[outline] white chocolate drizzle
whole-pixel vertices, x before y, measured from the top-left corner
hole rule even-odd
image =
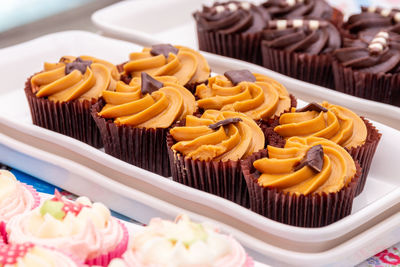
[[[379,33],[375,35],[375,36],[370,43],[368,47],[371,53],[380,53],[387,47],[389,35],[388,32],[382,31],[379,32]]]
[[[299,28],[304,26],[307,27],[312,30],[316,30],[327,25],[326,23],[316,20],[307,20],[296,19],[292,20],[273,20],[269,22],[269,28],[274,29],[282,30],[290,28]]]
[[[371,6],[364,10],[370,13],[376,13],[381,15],[384,17],[393,17],[393,18],[396,22],[400,22],[400,12],[392,9],[376,7],[375,6]]]
[[[286,2],[289,6],[293,6],[298,3],[302,3],[305,1],[303,0],[286,0]]]

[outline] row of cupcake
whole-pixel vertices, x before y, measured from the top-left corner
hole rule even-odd
[[[350,16],[348,20],[344,23],[342,13],[322,0],[289,1],[285,0],[269,0],[262,4],[257,5],[246,2],[231,1],[225,2],[216,2],[211,6],[203,6],[202,10],[193,14],[196,22],[199,47],[202,50],[255,63],[291,77],[353,95],[399,106],[400,102],[400,55],[399,51],[400,41],[400,10],[375,7],[362,7],[361,13]]]
[[[340,213],[342,217],[350,213],[353,198],[363,190],[373,156],[380,139],[380,134],[369,121],[358,116],[347,108],[327,103],[313,104],[296,111],[296,98],[289,94],[284,86],[269,77],[246,70],[233,70],[209,78],[210,69],[201,54],[191,49],[169,45],[156,45],[137,53],[131,53],[129,61],[116,67],[105,61],[90,57],[62,57],[59,63],[52,64],[46,63],[43,71],[29,78],[25,91],[30,105],[34,123],[65,134],[78,133],[71,136],[93,145],[88,140],[101,139],[106,153],[132,164],[164,176],[171,176],[175,181],[225,198],[274,219],[257,208],[262,197],[254,195],[252,182],[243,172],[243,162],[269,145],[282,148],[292,138],[306,138],[301,143],[308,144],[307,138],[316,137],[332,141],[341,152],[343,147],[354,161],[351,168],[354,172],[351,176],[358,177],[350,195],[343,198],[350,203],[339,207],[351,207]],[[351,184],[352,178],[328,178],[340,174],[336,171],[327,171],[314,186],[335,181],[342,185],[332,192],[315,190],[297,191],[287,191],[277,184],[259,183],[262,188],[274,188],[276,194],[283,194],[293,199],[293,195],[310,198],[332,193],[335,199],[341,190]],[[287,171],[289,166],[299,165],[307,151],[300,150],[291,165],[283,167],[281,171]],[[294,225],[315,227],[325,225],[338,219],[318,223],[307,219],[307,223]],[[302,179],[293,178],[301,184],[309,182],[314,178],[302,175]],[[363,170],[361,174],[357,167],[358,162]],[[94,128],[99,136],[94,138]],[[86,134],[92,137],[79,138]],[[289,223],[287,219],[277,219]],[[294,176],[299,175],[296,168]],[[343,170],[348,169],[346,163]]]
[[[243,248],[233,237],[221,234],[217,228],[207,223],[200,224],[192,222],[186,215],[180,216],[173,222],[156,218],[151,220],[148,226],[143,228],[140,232],[130,234],[124,224],[111,216],[110,211],[101,203],[92,203],[87,197],[80,197],[74,201],[66,199],[57,190],[54,196],[40,203],[40,198],[34,189],[17,181],[11,172],[5,171],[0,171],[0,223],[0,266],[108,266],[112,267],[123,266],[218,266],[249,267],[254,266],[252,259],[246,254]]]

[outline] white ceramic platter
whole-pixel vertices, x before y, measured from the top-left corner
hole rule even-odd
[[[355,264],[382,250],[400,241],[400,225],[399,221],[400,199],[400,166],[396,157],[400,152],[400,143],[392,140],[400,140],[400,132],[379,123],[374,123],[384,135],[375,156],[364,192],[355,199],[352,214],[341,220],[328,226],[316,229],[308,229],[289,226],[268,219],[224,199],[190,188],[131,165],[110,156],[79,141],[33,125],[30,116],[23,89],[27,77],[40,70],[44,61],[56,62],[62,55],[75,55],[88,54],[105,59],[117,64],[126,60],[130,52],[141,50],[140,46],[130,43],[103,37],[88,32],[72,31],[52,34],[12,47],[0,50],[0,79],[2,83],[0,90],[0,161],[80,195],[87,195],[94,200],[103,202],[116,211],[145,223],[152,217],[159,216],[172,219],[181,212],[189,213],[196,221],[211,220],[226,231],[235,235],[255,259],[275,265],[296,264],[300,261],[306,265],[341,264]],[[213,69],[238,68],[244,64],[251,72],[255,66],[232,60],[223,60],[216,59],[210,62]],[[356,108],[359,104],[348,99],[350,105]],[[367,106],[371,104],[366,102],[361,104]]]
[[[92,16],[92,21],[102,32],[105,35],[133,42],[145,46],[160,43],[167,43],[184,45],[198,49],[195,23],[192,14],[194,11],[199,10],[204,3],[210,4],[211,0],[154,0],[150,1],[142,0],[137,0],[133,1],[123,1],[97,11]],[[332,102],[346,106],[350,106],[359,114],[383,123],[387,125],[400,130],[400,124],[397,120],[400,116],[400,108],[385,104],[351,96],[329,89],[297,80],[266,69],[255,65],[251,67],[257,72],[262,72],[277,80],[283,84],[294,94],[300,98],[307,101],[319,101],[323,99],[328,99]],[[240,64],[238,60],[232,60],[219,56],[213,54],[205,53],[206,58],[213,66],[213,71],[218,72],[222,69],[226,69],[233,61],[237,69],[249,66],[249,63]],[[352,8],[346,10],[346,15],[357,11]],[[264,2],[264,0],[252,0],[252,2]],[[330,0],[331,4],[335,5],[336,1]]]

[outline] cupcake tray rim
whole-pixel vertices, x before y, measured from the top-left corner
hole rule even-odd
[[[212,4],[212,1],[202,0],[194,0],[190,1],[182,0],[173,0],[171,1],[157,0],[150,1],[140,0],[134,1],[123,1],[98,10],[92,14],[91,19],[95,26],[99,28],[104,35],[130,41],[145,46],[160,43],[172,43],[189,46],[198,49],[195,23],[192,17],[193,12],[200,9],[203,4]],[[213,67],[213,72],[220,72],[219,68],[225,69],[233,64],[239,67],[243,67],[250,66],[256,72],[262,72],[285,85],[291,93],[304,100],[309,101],[320,101],[327,98],[332,99],[335,104],[339,104],[347,106],[351,108],[359,114],[374,120],[379,121],[387,125],[400,130],[400,124],[397,124],[392,121],[400,116],[400,107],[360,98],[295,79],[247,62],[242,61],[205,52],[203,54]],[[345,9],[346,16],[358,10]],[[149,12],[158,18],[157,23],[152,20],[153,16],[146,16]],[[168,8],[173,5],[179,5],[179,9]],[[255,0],[250,0],[250,2],[260,3],[265,1]],[[355,109],[350,105],[357,102],[358,106]],[[167,22],[162,24],[158,23],[160,21]],[[364,102],[368,104],[366,107],[363,106]],[[329,1],[334,5],[335,1]],[[164,12],[167,8],[169,12]]]
[[[87,194],[85,187],[91,189],[92,198],[101,200],[115,210],[121,212],[122,203],[133,202],[140,214],[127,214],[132,217],[139,216],[143,222],[154,216],[172,217],[182,209],[107,178],[104,173],[110,177],[113,173],[124,174],[113,168],[103,166],[102,173],[96,172],[96,161],[107,165],[114,164],[137,179],[160,179],[160,177],[115,159],[101,152],[78,141],[32,125],[27,116],[27,104],[22,92],[19,103],[14,103],[20,111],[9,113],[3,109],[0,116],[1,144],[0,161],[34,175],[78,194]],[[79,40],[92,49],[94,44],[107,47],[114,45],[120,53],[124,56],[123,50],[133,50],[135,45],[84,32],[72,31],[52,34],[11,48],[0,50],[0,54],[7,55],[6,59],[0,63],[5,71],[1,75],[4,81],[9,81],[8,76],[13,77],[12,87],[6,83],[0,90],[0,100],[7,101],[4,97],[12,91],[22,87],[26,77],[34,72],[34,66],[43,62],[43,55],[56,54],[67,51],[71,54],[78,53],[89,48],[74,50],[63,46],[73,45],[75,40]],[[337,244],[326,245],[331,241],[342,238],[340,243],[349,242],[374,228],[364,225],[373,219],[384,220],[392,215],[382,211],[398,211],[400,199],[400,186],[379,200],[369,204],[348,217],[332,225],[318,229],[299,229],[295,227],[280,224],[255,214],[250,215],[257,221],[263,221],[262,227],[276,234],[287,237],[289,242],[294,239],[314,242],[319,248],[315,252],[321,255],[317,257],[328,257],[329,252],[338,248]],[[255,250],[268,256],[277,255],[285,251],[289,253],[285,259],[286,263],[295,263],[298,259],[303,257],[308,258],[308,262],[316,262],[311,253],[302,253],[291,250],[275,247],[273,242],[269,244],[258,242],[253,238],[225,224],[223,228],[235,234],[247,248],[253,244],[261,244]],[[176,192],[196,195],[201,195],[201,200],[211,201],[239,211],[236,215],[246,217],[250,212],[227,201],[202,192],[176,184],[169,180],[160,180],[161,187],[173,188]],[[21,66],[21,73],[12,76],[12,70],[7,70],[6,66],[10,66],[14,60],[25,62],[19,55],[27,55],[36,49],[38,52],[28,56],[26,66]],[[356,263],[380,250],[376,247],[351,262]],[[345,240],[343,233],[347,234],[350,227],[354,230]],[[53,51],[49,50],[49,44],[57,44]],[[79,155],[74,161],[67,159],[72,155]],[[21,86],[16,86],[17,82],[22,76]],[[378,124],[387,130],[398,132],[385,126]],[[33,57],[35,62],[29,62],[29,56]],[[393,229],[386,228],[391,234]],[[96,160],[88,160],[88,156]],[[196,218],[202,217],[195,214]],[[276,262],[281,262],[275,257]],[[247,241],[243,242],[243,236]],[[8,106],[3,102],[3,106]],[[391,246],[386,244],[382,246]]]

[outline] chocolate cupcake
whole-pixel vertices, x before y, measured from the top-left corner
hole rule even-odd
[[[112,64],[106,61],[92,57],[86,56],[75,57],[67,56],[61,58],[58,63],[44,63],[44,70],[30,77],[26,83],[25,88],[25,92],[30,108],[33,123],[39,126],[74,138],[98,148],[102,146],[100,134],[90,114],[90,107],[95,104],[105,91],[110,91],[115,90],[116,81],[119,80],[119,74],[116,67]]]
[[[193,15],[196,22],[199,49],[216,54],[248,61],[254,63],[261,64],[260,46],[261,36],[261,32],[265,27],[267,22],[270,18],[269,13],[261,7],[247,2],[231,1],[223,3],[215,2],[211,7],[203,6],[202,10],[194,13]]]
[[[177,78],[178,83],[193,92],[197,85],[207,81],[211,71],[207,61],[199,52],[189,48],[181,46],[173,46],[169,44],[159,44],[143,48],[142,52],[137,52],[131,53],[129,61],[120,65],[119,67],[122,72],[121,80],[128,84],[133,77],[140,77],[142,72],[145,72],[153,77],[164,76],[173,76]]]
[[[170,126],[174,123],[197,111],[197,107],[194,96],[185,88],[179,84],[177,78],[170,76],[159,77],[153,78],[146,73],[142,72],[141,78],[136,77],[132,79],[129,85],[118,81],[115,92],[106,92],[102,95],[104,100],[93,106],[92,111],[92,115],[100,131],[106,153],[134,165],[166,177],[170,175],[170,170],[166,144],[166,135]]]
[[[242,113],[228,111],[206,110],[201,117],[187,116],[185,120],[172,128],[167,136],[167,142],[173,180],[191,187],[225,198],[243,206],[248,207],[249,196],[245,181],[241,172],[240,161],[252,154],[264,148],[264,143],[265,139],[262,131],[252,119]]]
[[[270,14],[273,19],[309,19],[328,20],[338,27],[340,27],[343,23],[343,16],[342,12],[335,8],[329,5],[326,1],[322,0],[268,0],[262,4],[262,7],[266,9]]]
[[[344,36],[351,38],[357,38],[359,34],[366,33],[373,36],[382,30],[388,30],[392,29],[400,31],[400,9],[389,9],[378,7],[372,7],[361,7],[361,13],[350,16],[347,21],[343,26],[343,32]]]
[[[294,78],[329,88],[334,88],[334,81],[332,71],[332,52],[341,47],[341,37],[339,32],[335,26],[328,21],[318,20],[299,20],[273,20],[268,23],[268,27],[263,33],[263,40],[261,44],[261,48],[263,60],[263,66],[272,70]]]
[[[245,114],[254,120],[262,120],[266,121],[281,114],[286,111],[289,111],[291,107],[295,107],[297,103],[294,97],[288,93],[285,87],[278,82],[264,75],[253,73],[247,70],[232,70],[224,73],[224,75],[220,75],[209,78],[207,85],[203,84],[198,86],[195,94],[198,99],[197,103],[201,110],[215,109],[224,111],[228,110],[232,111],[241,112]]]
[[[249,189],[251,210],[276,221],[300,227],[321,227],[335,222],[351,213],[352,205],[361,173],[361,169],[345,149],[333,142],[326,139],[315,137],[290,137],[283,148],[268,146],[267,150],[255,154],[242,162],[242,169]]]
[[[381,31],[374,35],[369,32],[362,33],[358,39],[345,39],[344,47],[335,51],[333,55],[335,59],[333,66],[335,85],[335,90],[352,95],[389,104],[400,106],[400,35],[390,31]]]
[[[350,154],[362,167],[363,171],[356,193],[357,196],[363,190],[374,154],[381,137],[381,135],[378,131],[367,119],[360,117],[349,109],[336,105],[330,104],[324,101],[322,104],[312,103],[301,109],[295,110],[293,108],[292,112],[284,114],[265,132],[269,139],[269,144],[280,147],[282,144],[282,138],[286,139],[297,136],[305,137],[312,136],[328,139],[338,144],[346,149]]]

